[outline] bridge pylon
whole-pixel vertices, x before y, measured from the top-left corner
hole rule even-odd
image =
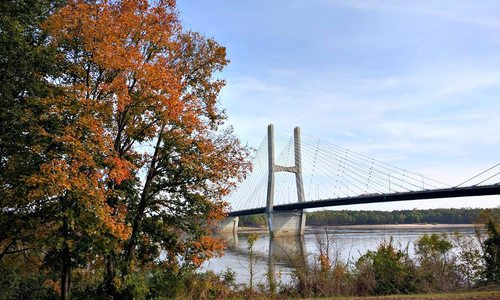
[[[267,190],[266,213],[268,221],[269,232],[272,237],[283,236],[300,236],[304,234],[305,224],[306,217],[302,209],[287,211],[273,211],[274,201],[274,191],[275,173],[280,172],[285,172],[294,173],[296,180],[297,197],[299,203],[304,202],[304,191],[302,175],[301,148],[300,127],[294,127],[294,150],[295,166],[283,166],[275,164],[274,137],[274,127],[271,123],[268,127],[268,183]]]

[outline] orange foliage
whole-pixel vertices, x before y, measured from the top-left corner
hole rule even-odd
[[[215,257],[220,256],[224,247],[224,243],[222,239],[209,236],[203,236],[198,240],[192,242],[190,246],[197,250],[190,253],[187,257],[194,267],[199,267],[204,262],[209,259]]]
[[[67,4],[49,18],[44,25],[69,64],[67,76],[61,79],[64,96],[46,99],[46,105],[52,108],[50,116],[60,120],[63,129],[52,138],[64,148],[64,155],[55,157],[51,162],[43,166],[39,175],[30,179],[33,199],[69,197],[81,203],[91,215],[97,217],[104,232],[108,231],[120,239],[128,239],[127,244],[133,249],[135,243],[149,239],[139,239],[141,224],[149,210],[157,214],[183,209],[182,204],[172,210],[172,199],[187,198],[191,195],[200,195],[202,217],[208,224],[224,217],[227,206],[222,200],[244,175],[249,166],[246,159],[248,152],[232,134],[231,128],[215,133],[226,117],[217,105],[217,97],[225,81],[213,78],[213,73],[221,70],[227,63],[225,48],[197,33],[183,31],[175,6],[175,1],[128,0],[108,1],[67,0]],[[191,258],[195,266],[223,248],[217,240],[203,237],[189,245],[196,254]],[[129,181],[140,187],[138,204],[129,202],[122,186]],[[183,226],[180,234],[196,234],[187,226]],[[144,183],[139,182],[138,175],[141,169],[145,175]],[[125,225],[125,215],[135,221]],[[168,197],[166,193],[184,193]]]
[[[113,181],[119,185],[124,180],[131,179],[132,170],[136,168],[132,163],[125,159],[116,157],[109,157],[108,160],[108,164],[110,168],[109,171],[109,179]]]

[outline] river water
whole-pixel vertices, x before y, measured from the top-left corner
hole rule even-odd
[[[319,242],[330,245],[330,255],[339,259],[343,262],[354,262],[369,250],[376,250],[379,245],[392,239],[395,246],[401,249],[407,249],[410,256],[414,255],[414,242],[424,234],[443,233],[451,235],[456,232],[468,236],[474,235],[474,227],[455,227],[431,226],[431,228],[395,228],[394,226],[380,227],[372,228],[352,228],[348,227],[336,228],[308,228],[303,238],[290,238],[270,239],[268,233],[259,233],[253,248],[256,255],[256,261],[254,265],[254,283],[265,283],[267,270],[272,270],[277,280],[283,283],[289,282],[295,265],[306,262],[310,265],[314,263],[319,253]],[[224,271],[229,268],[235,272],[237,283],[243,283],[248,284],[250,278],[248,245],[247,241],[248,233],[241,233],[236,236],[225,236],[228,246],[223,257],[211,259],[202,267],[206,270],[212,270],[217,273]],[[326,243],[327,239],[331,242]]]

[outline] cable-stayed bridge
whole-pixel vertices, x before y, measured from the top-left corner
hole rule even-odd
[[[301,136],[299,128],[295,128],[294,135],[278,156],[275,156],[273,126],[269,125],[267,134],[252,158],[253,170],[226,199],[231,207],[228,220],[221,229],[228,231],[236,231],[238,216],[265,213],[268,217],[269,230],[272,235],[303,235],[305,220],[303,209],[345,205],[444,198],[496,195],[500,194],[500,164],[495,165],[473,177],[455,186],[448,185],[438,180],[427,177],[421,174],[397,167],[335,145],[309,135]]]

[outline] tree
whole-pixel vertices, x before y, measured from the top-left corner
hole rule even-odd
[[[395,248],[392,243],[392,236],[389,242],[381,243],[376,251],[369,251],[358,259],[356,263],[357,283],[359,290],[369,294],[375,294],[380,295],[387,294],[410,293],[416,290],[414,279],[415,268],[407,253]]]
[[[249,285],[250,291],[253,291],[254,286],[253,283],[254,278],[255,274],[255,269],[256,259],[254,251],[254,245],[258,237],[258,235],[253,233],[254,234],[249,234],[247,238],[247,247],[249,259],[249,272],[250,280]]]
[[[59,61],[55,47],[49,44],[50,38],[40,25],[63,3],[57,0],[27,0],[23,1],[1,1],[0,6],[0,87],[0,128],[0,202],[0,259],[2,264],[15,264],[6,266],[17,268],[21,261],[26,265],[23,272],[36,274],[42,262],[47,239],[54,228],[53,216],[58,215],[49,208],[53,199],[45,199],[38,201],[32,198],[32,187],[29,180],[38,175],[40,168],[51,161],[51,154],[42,149],[50,149],[50,153],[55,153],[56,147],[51,137],[60,127],[53,119],[47,118],[50,108],[45,105],[45,99],[59,96],[61,91],[50,79],[60,73],[62,66]]]
[[[415,242],[415,253],[420,264],[419,267],[419,274],[422,285],[426,290],[426,292],[435,291],[446,291],[455,289],[459,283],[459,281],[455,272],[455,261],[450,256],[450,251],[453,247],[453,245],[445,234],[432,233],[431,235],[424,234]]]
[[[481,279],[484,272],[484,262],[481,250],[477,245],[477,241],[471,236],[463,235],[457,232],[453,236],[454,247],[457,249],[457,258],[455,262],[457,270],[462,277],[462,282],[464,282],[469,288],[476,284]]]
[[[41,164],[46,161],[45,156],[38,153],[35,148],[46,145],[50,142],[36,129],[40,126],[51,127],[50,121],[39,118],[45,109],[39,100],[57,92],[56,87],[47,80],[48,76],[57,74],[59,69],[55,48],[47,44],[48,38],[41,28],[41,24],[60,3],[60,1],[41,0],[9,1],[0,2],[0,129],[0,188],[0,255],[0,262],[5,255],[18,253],[28,247],[27,243],[32,237],[26,233],[33,229],[33,219],[38,217],[29,206],[27,196],[29,191],[25,179],[37,172]]]
[[[495,283],[500,283],[500,233],[495,226],[495,223],[490,219],[486,225],[488,237],[483,243],[484,251],[483,255],[485,263],[485,277],[488,282]]]
[[[183,30],[173,1],[149,2],[145,0],[99,1],[71,0],[59,8],[60,1],[27,0],[2,2],[0,20],[2,84],[0,91],[2,106],[1,119],[3,130],[0,134],[0,185],[1,207],[0,260],[5,255],[35,251],[54,281],[59,281],[63,300],[70,297],[72,269],[105,269],[104,289],[111,295],[127,289],[128,276],[137,269],[162,264],[174,273],[199,266],[205,260],[218,253],[223,245],[209,235],[210,224],[224,216],[226,204],[221,200],[250,167],[245,159],[249,152],[224,124],[226,114],[217,106],[217,97],[225,82],[214,76],[228,63],[224,49],[213,40],[197,33]],[[161,252],[167,257],[158,263]]]
[[[64,91],[64,97],[48,99],[46,105],[55,108],[50,113],[67,118],[59,121],[68,125],[56,139],[66,146],[63,156],[44,165],[41,175],[33,179],[37,191],[50,191],[40,194],[40,198],[69,197],[64,203],[68,210],[82,212],[77,218],[84,221],[80,227],[86,237],[91,234],[88,230],[100,223],[105,225],[99,235],[107,239],[100,251],[106,258],[107,292],[116,293],[115,279],[117,266],[123,282],[127,282],[127,276],[137,267],[154,264],[162,251],[167,255],[162,264],[169,264],[180,270],[198,266],[221,249],[221,244],[209,235],[209,224],[223,217],[226,206],[222,199],[243,175],[249,166],[245,160],[249,150],[240,144],[230,128],[221,129],[226,115],[217,107],[217,96],[225,81],[214,78],[214,73],[221,70],[228,63],[223,47],[195,32],[184,31],[178,19],[174,1],[149,2],[144,0],[100,1],[73,0],[52,15],[46,23],[46,27],[68,66],[64,74],[53,79]],[[85,214],[100,211],[95,219]],[[123,264],[117,264],[117,257],[122,257]],[[73,189],[77,191],[68,195],[67,191]]]

